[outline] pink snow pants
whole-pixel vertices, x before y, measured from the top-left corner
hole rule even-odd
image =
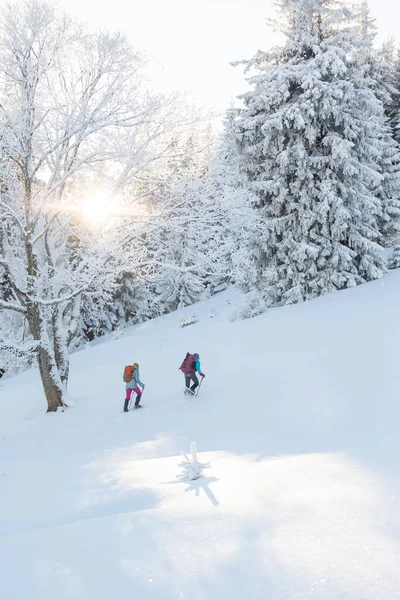
[[[126,392],[126,400],[130,400],[132,392],[134,392],[138,395],[142,395],[140,394],[142,393],[139,387],[138,387],[131,389],[127,389]]]

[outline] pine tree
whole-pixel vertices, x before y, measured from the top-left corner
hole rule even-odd
[[[390,107],[390,122],[395,140],[400,143],[400,47],[394,53],[393,57],[394,79],[394,86],[397,93],[394,95],[392,103]]]
[[[249,78],[252,89],[242,97],[245,105],[237,121],[238,136],[241,146],[241,166],[257,199],[255,205],[263,221],[263,230],[252,255],[257,269],[257,287],[270,305],[283,305],[303,301],[334,290],[350,287],[382,276],[385,267],[379,252],[380,224],[382,209],[380,190],[383,178],[378,140],[383,136],[384,118],[382,106],[365,75],[364,65],[359,66],[356,51],[360,43],[360,31],[356,15],[343,3],[324,0],[280,0],[280,29],[286,37],[285,46],[268,52],[258,52],[245,66],[253,72]]]
[[[224,122],[224,127],[215,150],[210,170],[210,194],[213,205],[219,204],[223,218],[219,224],[219,234],[218,245],[220,250],[219,259],[221,268],[218,280],[220,285],[226,285],[230,282],[236,284],[242,290],[247,292],[253,288],[256,278],[254,263],[251,259],[253,248],[259,235],[258,215],[253,206],[254,196],[240,170],[240,159],[239,146],[236,136],[236,122],[237,110],[232,108],[227,113]]]
[[[379,51],[373,47],[373,42],[377,32],[374,20],[370,15],[368,1],[363,1],[359,15],[360,25],[360,39],[354,54],[360,77],[366,81],[381,103],[386,119],[383,119],[383,125],[376,140],[377,160],[382,178],[380,184],[375,191],[382,203],[382,212],[378,224],[380,233],[379,241],[383,246],[390,247],[398,234],[400,229],[400,146],[394,137],[390,119],[391,109],[400,91],[396,86],[396,72],[394,62],[394,44],[392,40],[388,40]]]
[[[201,179],[197,172],[187,171],[184,177],[180,178],[170,185],[163,199],[164,212],[166,216],[165,225],[155,246],[155,250],[152,257],[158,267],[155,271],[155,291],[160,305],[164,307],[166,312],[190,305],[206,296],[205,286],[206,264],[205,256],[200,251],[204,215],[201,204]]]

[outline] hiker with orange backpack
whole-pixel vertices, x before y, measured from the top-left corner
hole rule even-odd
[[[203,379],[206,375],[201,371],[200,358],[198,353],[193,354],[187,353],[184,360],[179,368],[185,375],[185,394],[194,395],[196,389],[199,385],[198,376],[197,378],[196,371]],[[190,386],[190,381],[194,382],[192,386]]]
[[[131,397],[133,391],[137,394],[134,407],[134,409],[141,408],[140,402],[143,389],[144,391],[145,385],[140,381],[139,370],[139,364],[135,362],[133,365],[129,365],[125,367],[124,372],[123,379],[126,384],[126,396],[124,406],[124,412],[128,412],[128,407]],[[142,389],[141,391],[140,386]]]

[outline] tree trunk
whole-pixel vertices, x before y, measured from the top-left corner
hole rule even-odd
[[[65,388],[67,388],[70,368],[69,349],[69,345],[76,335],[79,327],[80,319],[81,296],[78,295],[69,303],[65,306],[58,305],[53,312],[52,324],[53,330],[54,356],[61,380]]]
[[[55,359],[57,367],[59,371],[61,381],[66,388],[68,384],[69,372],[69,359],[68,350],[66,347],[62,347],[60,342],[56,341],[54,345],[55,353]]]
[[[56,412],[59,406],[64,406],[63,397],[64,390],[48,334],[45,319],[40,310],[38,304],[31,304],[28,308],[26,315],[28,324],[31,332],[35,340],[38,340],[40,344],[37,350],[37,360],[43,387],[47,402],[47,412]]]
[[[47,352],[43,349],[39,348],[37,356],[38,364],[42,382],[48,406],[47,412],[56,412],[58,408],[64,406],[63,397],[63,391],[60,385],[57,384],[54,372],[56,368],[56,365]]]
[[[61,307],[56,307],[53,312],[52,323],[52,330],[55,362],[62,382],[66,389],[68,384],[69,372],[69,357],[67,337],[64,332]]]

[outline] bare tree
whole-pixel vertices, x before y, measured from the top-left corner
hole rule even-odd
[[[65,403],[69,371],[68,348],[77,331],[81,306],[85,296],[92,295],[100,301],[114,285],[116,272],[129,266],[130,270],[143,259],[141,240],[145,215],[135,217],[132,210],[128,228],[126,216],[116,219],[112,229],[107,223],[93,231],[79,216],[80,203],[86,195],[101,185],[108,191],[110,203],[116,193],[133,186],[154,162],[167,155],[170,149],[166,128],[171,136],[171,118],[176,102],[152,94],[147,90],[146,57],[133,50],[122,34],[92,33],[50,5],[33,0],[15,5],[9,5],[1,10],[0,39],[0,265],[8,283],[9,295],[0,299],[0,311],[21,316],[29,334],[24,340],[0,333],[0,347],[36,355],[49,411],[54,411]]]

